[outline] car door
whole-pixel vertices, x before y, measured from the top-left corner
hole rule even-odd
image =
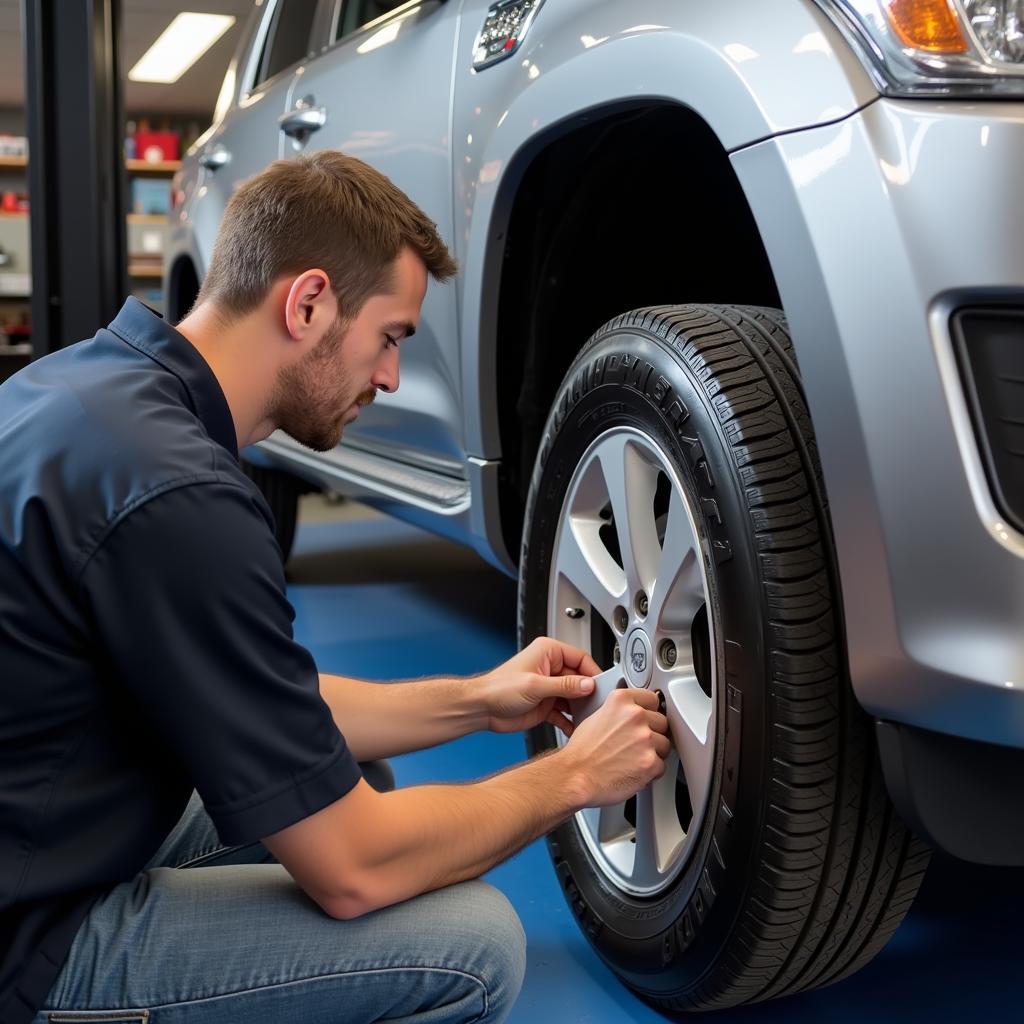
[[[237,99],[211,133],[198,157],[201,168],[198,183],[198,198],[192,213],[202,275],[208,266],[213,244],[226,204],[237,187],[282,155],[284,138],[278,121],[289,107],[297,67],[311,53],[320,0],[260,0],[249,27],[250,43],[237,67]]]
[[[451,246],[452,222],[449,122],[451,65],[460,5],[432,0],[338,0],[332,13],[324,52],[298,70],[292,97],[293,127],[287,127],[286,154],[308,153],[330,147],[361,158],[383,172],[426,211]],[[455,286],[430,283],[417,335],[402,343],[399,391],[382,396],[346,429],[345,444],[451,476],[464,477],[463,433],[458,390],[459,366]]]

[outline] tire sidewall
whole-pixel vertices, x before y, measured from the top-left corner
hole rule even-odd
[[[597,437],[615,427],[634,427],[650,436],[674,464],[688,494],[700,535],[713,622],[717,731],[711,789],[699,838],[682,872],[663,894],[649,899],[635,898],[608,884],[570,819],[550,836],[551,851],[567,899],[598,953],[635,988],[659,996],[691,989],[717,960],[744,898],[762,821],[768,744],[766,629],[767,614],[755,537],[725,425],[719,422],[713,398],[685,361],[685,339],[674,342],[636,326],[603,330],[579,355],[559,391],[545,429],[527,503],[520,573],[520,644],[547,632],[547,594],[555,537],[566,491],[582,455]],[[554,731],[545,726],[529,737],[532,750],[555,746]]]

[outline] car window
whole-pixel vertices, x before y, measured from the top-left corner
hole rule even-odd
[[[408,0],[345,0],[341,14],[337,24],[335,40],[352,33],[364,25],[380,17],[405,4]]]
[[[255,85],[259,84],[300,61],[309,53],[311,31],[319,0],[279,0],[265,44]]]

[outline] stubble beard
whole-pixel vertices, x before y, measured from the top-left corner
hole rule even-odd
[[[363,405],[372,401],[376,391],[371,389],[351,398],[351,379],[341,360],[341,348],[346,328],[339,322],[324,336],[313,350],[298,363],[281,371],[270,404],[269,419],[306,448],[319,452],[329,451],[339,444],[343,431],[342,417],[354,402]],[[324,378],[336,380],[336,384],[325,390]]]

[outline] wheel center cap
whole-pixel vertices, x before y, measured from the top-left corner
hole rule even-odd
[[[624,652],[625,673],[628,681],[632,686],[644,688],[650,684],[653,672],[653,654],[650,641],[644,629],[637,626],[627,637]]]

